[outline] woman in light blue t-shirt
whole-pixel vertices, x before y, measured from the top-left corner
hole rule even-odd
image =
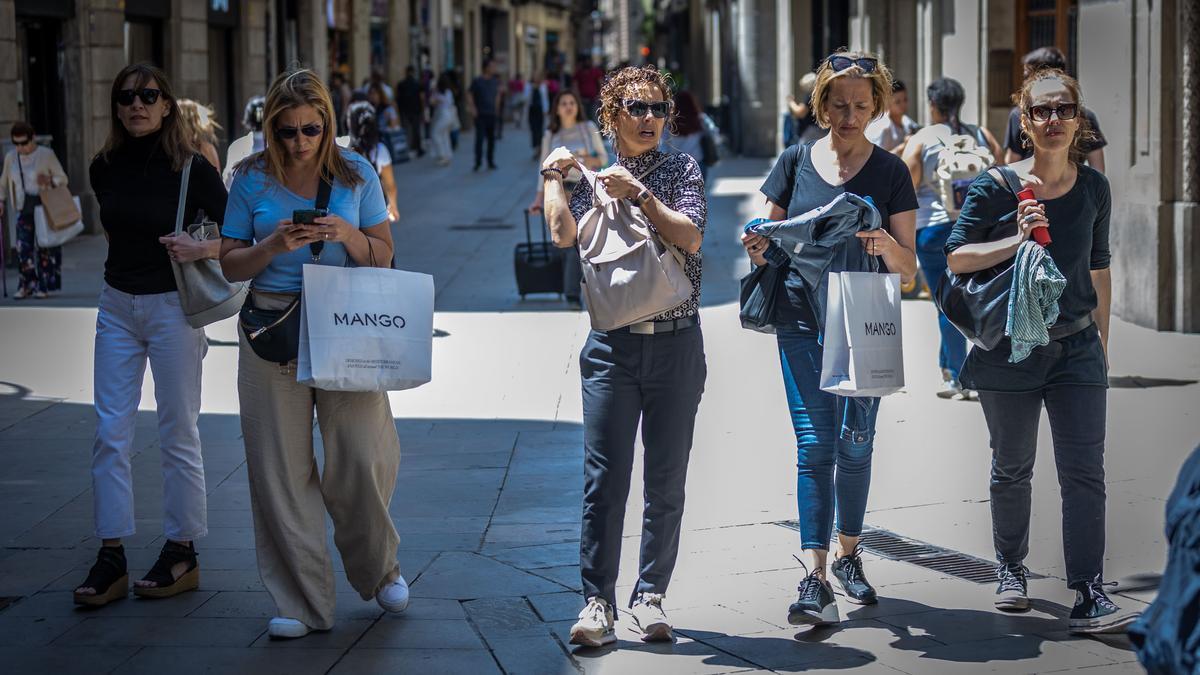
[[[294,357],[284,364],[259,357],[243,329],[240,333],[238,386],[260,575],[278,610],[267,626],[273,638],[295,638],[333,626],[335,590],[331,560],[326,545],[325,514],[328,510],[349,582],[364,600],[374,597],[385,611],[402,612],[408,605],[408,588],[395,557],[399,539],[388,511],[399,463],[399,443],[386,393],[322,391],[297,382]],[[302,70],[279,75],[267,96],[264,120],[267,148],[243,161],[235,170],[222,233],[221,267],[228,279],[252,281],[251,307],[269,312],[291,307],[302,289],[303,264],[387,266],[393,254],[388,214],[378,176],[365,158],[333,144],[336,124],[330,95],[314,72]],[[328,214],[308,224],[292,223],[294,211],[315,209],[323,182],[329,182]],[[316,470],[312,434],[314,410],[322,433],[325,460],[322,474]]]

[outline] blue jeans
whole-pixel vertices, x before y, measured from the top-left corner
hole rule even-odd
[[[947,260],[943,249],[954,223],[944,223],[928,226],[916,231],[916,254],[931,291],[935,291],[947,268]],[[939,366],[949,371],[953,377],[957,380],[967,353],[966,339],[939,309],[938,316],[940,335]]]
[[[823,350],[815,334],[782,330],[777,335],[784,383],[797,444],[797,497],[802,549],[828,550],[836,511],[837,531],[850,537],[861,534],[869,489],[875,425],[879,399],[850,399],[822,391],[819,382]]]

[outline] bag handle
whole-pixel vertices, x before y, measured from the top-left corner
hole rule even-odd
[[[182,170],[181,183],[178,201],[174,233],[176,235],[181,234],[189,182],[193,157],[189,157]]]
[[[1003,178],[1006,185],[1016,198],[1020,202],[1019,193],[1023,190],[1020,179],[1016,173],[1009,167],[1005,165],[997,165],[995,167]]]
[[[322,174],[316,199],[315,209],[327,209],[330,200],[332,187],[331,183]]]

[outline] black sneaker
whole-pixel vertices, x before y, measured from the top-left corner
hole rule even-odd
[[[788,621],[790,625],[822,625],[836,623],[840,620],[838,609],[832,588],[828,581],[822,580],[815,571],[810,573],[803,579],[798,587],[799,595],[797,601],[791,604],[788,611]]]
[[[1022,563],[1008,563],[1000,565],[997,569],[997,575],[999,582],[995,595],[994,606],[998,609],[1006,611],[1023,611],[1029,609],[1029,602],[1027,586],[1028,569]]]
[[[877,603],[877,595],[875,590],[866,579],[863,570],[861,555],[861,549],[856,548],[854,552],[835,560],[831,567],[832,572],[848,601],[855,604],[866,605]]]
[[[1070,632],[1086,634],[1107,633],[1124,633],[1129,625],[1138,619],[1138,612],[1123,612],[1109,598],[1102,588],[1116,583],[1104,584],[1098,576],[1094,581],[1077,583],[1071,587],[1077,591],[1076,600],[1069,619]]]

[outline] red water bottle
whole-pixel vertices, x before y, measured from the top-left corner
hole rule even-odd
[[[1052,240],[1047,226],[1041,226],[1034,228],[1031,232],[1031,237],[1040,245],[1044,247],[1050,244]],[[1035,199],[1034,191],[1030,188],[1025,188],[1017,194],[1019,201],[1030,200]]]

